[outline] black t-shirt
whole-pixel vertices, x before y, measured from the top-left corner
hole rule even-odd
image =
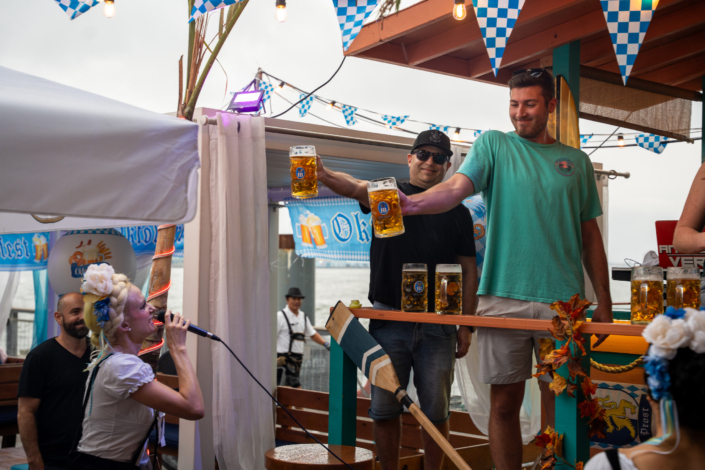
[[[90,361],[90,347],[87,347],[83,357],[79,358],[60,345],[56,339],[52,338],[40,344],[28,354],[23,366],[19,382],[18,397],[28,397],[41,399],[36,415],[39,448],[45,464],[60,467],[65,466],[77,432],[82,425],[83,418],[82,403],[88,372],[84,371]]]
[[[435,311],[435,265],[440,264],[457,264],[457,256],[475,257],[474,231],[472,218],[468,209],[461,204],[443,214],[404,216],[403,221],[405,230],[404,234],[388,238],[378,238],[373,235],[370,251],[370,283],[368,299],[372,302],[376,301],[401,310],[401,285],[403,263],[426,263],[428,270],[428,308],[430,312]],[[407,196],[426,191],[408,182],[402,182],[397,185],[399,190]],[[360,203],[361,211],[366,214],[371,213],[369,208]]]

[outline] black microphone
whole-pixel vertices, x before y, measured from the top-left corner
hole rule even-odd
[[[189,324],[188,331],[196,334],[203,337],[209,338],[213,340],[222,342],[220,338],[215,335],[192,324]],[[166,311],[164,310],[160,310],[154,313],[154,317],[160,322],[164,323]],[[172,321],[174,316],[172,312],[171,317]]]

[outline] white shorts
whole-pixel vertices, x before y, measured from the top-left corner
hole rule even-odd
[[[511,384],[526,381],[538,370],[533,367],[532,358],[532,350],[535,355],[537,363],[541,362],[539,354],[539,338],[552,338],[549,331],[536,331],[515,329],[487,328],[478,328],[477,333],[480,379],[484,384]],[[491,317],[551,320],[556,314],[547,303],[525,301],[502,297],[482,295],[479,299],[477,315]],[[547,382],[551,382],[552,378],[547,374],[538,378]]]

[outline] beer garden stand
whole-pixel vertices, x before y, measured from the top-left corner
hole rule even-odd
[[[597,1],[579,0],[559,0],[548,2],[527,1],[510,39],[497,78],[493,75],[471,5],[466,20],[454,24],[451,20],[451,3],[443,0],[425,0],[385,19],[384,28],[377,22],[365,26],[346,54],[503,86],[517,69],[552,65],[554,76],[561,74],[568,83],[578,107],[580,102],[580,75],[605,76],[618,69],[602,12]],[[695,1],[661,0],[642,48],[642,58],[636,60],[629,86],[670,96],[679,96],[692,101],[701,100],[703,95],[696,92],[705,86],[705,3]],[[356,368],[340,347],[332,341],[330,367],[329,443],[355,446]],[[355,316],[364,318],[501,328],[550,330],[551,321],[483,318],[474,316],[446,316],[365,309],[354,309]],[[564,457],[569,462],[590,460],[590,447],[586,420],[580,418],[577,406],[578,399],[564,393],[556,398],[556,431],[564,436]],[[590,371],[590,333],[623,336],[640,336],[644,327],[626,324],[586,323],[580,331],[586,338],[587,355],[582,358],[584,370]],[[628,363],[637,357],[632,355],[610,354],[609,363]],[[584,117],[629,128],[629,123]],[[701,159],[705,163],[705,144]],[[702,118],[705,124],[705,105]]]

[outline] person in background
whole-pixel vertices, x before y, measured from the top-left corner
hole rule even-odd
[[[585,466],[585,470],[647,470],[696,469],[705,468],[705,312],[693,309],[677,310],[669,308],[665,314],[656,316],[642,334],[650,345],[645,360],[644,368],[649,400],[654,415],[660,415],[660,419],[655,421],[660,428],[657,436],[636,446],[620,449],[610,449],[593,457]]]
[[[18,424],[22,443],[27,457],[30,470],[52,470],[65,468],[74,437],[81,425],[81,406],[87,375],[86,367],[90,360],[90,350],[86,338],[89,332],[83,317],[84,302],[81,293],[74,292],[63,295],[59,300],[54,317],[60,328],[59,336],[43,342],[29,353],[22,367],[18,390]]]
[[[674,248],[681,253],[699,253],[705,251],[705,233],[702,232],[705,225],[705,164],[703,164],[697,172],[684,206],[682,213],[675,230],[673,242]]]
[[[298,287],[291,287],[285,297],[287,305],[284,309],[278,312],[277,319],[277,329],[278,333],[277,344],[277,364],[278,370],[277,383],[281,382],[282,367],[286,378],[285,385],[296,388],[301,388],[300,374],[303,357],[305,337],[309,337],[315,342],[330,350],[330,343],[325,341],[314,329],[304,313],[300,309],[303,299],[305,298]]]

